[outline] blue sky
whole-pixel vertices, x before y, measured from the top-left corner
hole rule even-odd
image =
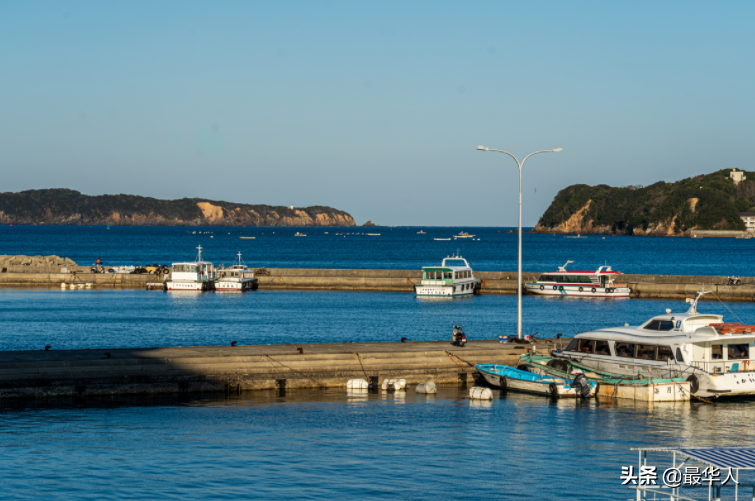
[[[368,219],[388,225],[516,225],[517,174],[515,162],[502,154],[476,152],[477,144],[508,150],[521,157],[532,151],[561,146],[565,151],[534,156],[524,165],[524,225],[534,225],[560,188],[574,183],[623,185],[671,181],[727,167],[749,169],[755,95],[752,56],[755,34],[751,27],[755,4],[746,2],[197,2],[4,2],[0,3],[0,192],[63,186],[89,194],[128,193],[163,198],[197,197],[276,205],[330,205],[350,212],[360,224]]]

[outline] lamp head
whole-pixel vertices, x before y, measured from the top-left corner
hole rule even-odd
[[[563,151],[563,148],[562,147],[558,147],[550,151],[555,152],[559,152]]]
[[[475,149],[483,151],[488,151],[489,149],[489,148],[482,146],[477,146],[477,148]]]

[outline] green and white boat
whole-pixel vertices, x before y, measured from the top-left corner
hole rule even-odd
[[[478,292],[481,280],[475,278],[472,270],[467,261],[460,256],[449,256],[444,259],[439,267],[431,266],[422,268],[423,276],[421,282],[415,285],[415,292],[417,296],[446,297],[468,296]]]

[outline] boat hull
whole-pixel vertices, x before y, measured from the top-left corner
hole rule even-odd
[[[226,281],[216,281],[214,285],[215,291],[220,292],[240,292],[257,289],[257,280],[255,279],[253,280],[246,280],[241,282],[237,281],[236,282]]]
[[[465,286],[463,291],[460,286],[429,286],[415,285],[415,292],[417,297],[447,297],[470,296],[475,294],[475,287],[466,288]]]
[[[205,281],[201,282],[190,282],[170,281],[170,280],[165,282],[165,289],[169,291],[195,291],[197,292],[213,290],[213,286],[212,282]]]
[[[604,287],[597,287],[582,285],[568,285],[534,284],[523,284],[528,294],[552,296],[602,297],[609,298],[625,298],[630,296],[631,292],[631,288],[625,287],[608,288]]]

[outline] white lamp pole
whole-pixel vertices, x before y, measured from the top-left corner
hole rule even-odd
[[[522,337],[522,194],[521,189],[522,169],[524,164],[529,157],[535,154],[546,152],[559,152],[564,150],[560,147],[549,150],[540,150],[527,155],[521,163],[518,160],[514,155],[506,151],[488,148],[483,146],[477,146],[477,150],[486,151],[494,151],[504,153],[512,157],[517,163],[519,170],[519,210],[518,233],[518,292],[517,315],[518,324],[517,327],[517,335],[520,340]]]

